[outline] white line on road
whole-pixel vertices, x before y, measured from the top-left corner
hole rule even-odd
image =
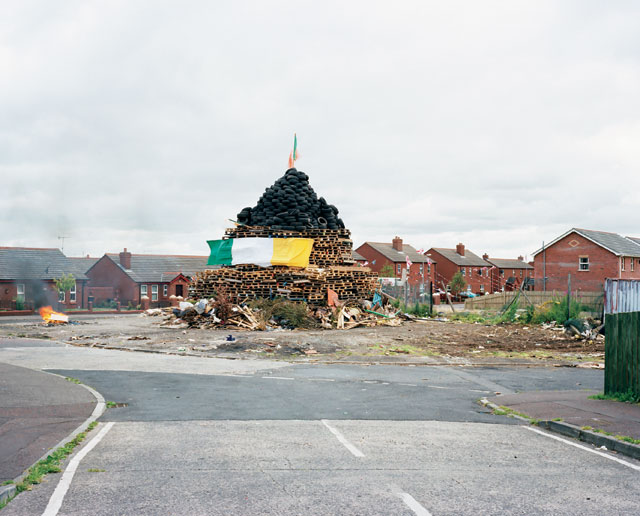
[[[307,380],[312,381],[322,381],[331,382],[335,382],[335,379],[316,378],[310,378]]]
[[[63,502],[65,496],[70,486],[78,466],[81,461],[102,439],[112,427],[115,423],[110,421],[100,431],[70,462],[55,490],[53,493],[45,510],[42,516],[56,516]]]
[[[398,383],[398,385],[405,386],[417,387],[417,384],[405,383]]]
[[[336,437],[354,456],[359,457],[364,457],[364,454],[357,448],[353,445],[335,428],[330,425],[327,420],[320,420]]]
[[[263,376],[262,378],[266,379],[270,379],[287,380],[294,380],[294,378],[288,377],[269,376]]]
[[[529,427],[523,427],[526,429],[534,432],[544,436],[564,443],[592,453],[596,454],[608,459],[619,463],[630,468],[635,470],[640,471],[640,466],[631,463],[618,458],[599,451],[579,444],[557,436],[541,431],[541,430]]]
[[[421,516],[432,516],[432,514],[417,501],[411,495],[396,488],[392,488],[393,493],[403,501],[416,515]]]

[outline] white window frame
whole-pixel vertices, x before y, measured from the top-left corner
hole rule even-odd
[[[148,296],[148,286],[146,285],[141,285],[140,288],[140,293],[141,297],[146,296]]]
[[[64,303],[65,301],[65,291],[59,291],[58,294],[58,302]]]
[[[423,275],[424,275],[424,264],[422,263],[420,263],[420,274]]]
[[[77,289],[75,282],[74,285],[70,288],[69,293],[69,302],[72,303],[76,303],[76,299]]]
[[[397,264],[396,267],[396,274],[399,275],[400,275],[402,270],[402,266],[401,264]]]
[[[24,298],[25,294],[25,284],[17,284],[16,287],[17,296],[20,297]]]
[[[151,301],[157,301],[158,299],[158,286],[159,285],[156,284],[152,285],[152,290]]]
[[[485,289],[484,284],[481,284],[480,287],[480,292],[484,293]]]
[[[621,271],[625,271],[625,257],[623,257],[625,256],[621,257]]]
[[[461,272],[463,277],[466,277],[466,267],[461,267]]]
[[[589,271],[590,265],[588,256],[580,256],[579,259],[579,266],[578,270],[581,271]],[[585,260],[587,261],[582,261]]]
[[[163,296],[166,297],[168,296],[168,285],[166,284],[164,285],[163,286]]]
[[[427,266],[427,274],[430,274],[431,272],[431,264],[428,263]]]
[[[634,272],[635,268],[635,264],[634,259],[632,256],[630,259],[630,271],[633,272]]]

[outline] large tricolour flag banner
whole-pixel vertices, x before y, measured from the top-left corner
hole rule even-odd
[[[239,239],[212,240],[208,241],[211,252],[207,265],[226,265],[253,264],[264,267],[276,265],[282,265],[294,267],[307,267],[314,240],[302,238],[243,238]]]

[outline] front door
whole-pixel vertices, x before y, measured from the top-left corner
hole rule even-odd
[[[177,284],[176,287],[176,297],[181,296],[183,297],[183,285],[181,284]]]

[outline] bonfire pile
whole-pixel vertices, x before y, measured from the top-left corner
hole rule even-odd
[[[196,303],[182,302],[178,308],[159,308],[146,310],[142,315],[161,317],[160,326],[179,328],[189,328],[212,329],[221,328],[239,330],[271,331],[275,329],[317,328],[330,329],[350,329],[358,327],[387,326],[399,326],[403,320],[411,320],[413,317],[401,313],[390,304],[372,306],[370,301],[362,301],[343,304],[332,307],[309,307],[304,304],[281,300],[275,301],[276,305],[251,306],[244,304],[228,304],[215,299],[202,299]]]

